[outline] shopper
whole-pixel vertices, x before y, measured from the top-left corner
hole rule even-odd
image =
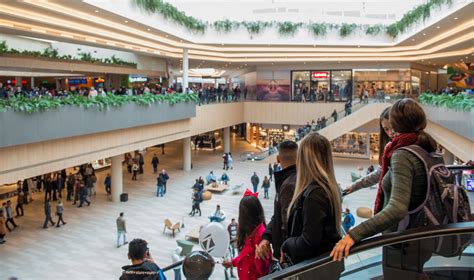
[[[265,229],[265,220],[263,208],[258,198],[247,189],[246,193],[240,202],[239,209],[239,225],[237,231],[237,246],[239,251],[239,255],[230,261],[224,261],[223,266],[227,268],[236,267],[238,272],[239,279],[244,280],[255,280],[268,274],[272,257],[261,259],[256,258],[255,253],[255,248],[260,242]]]
[[[223,168],[224,170],[228,170],[229,169],[228,162],[228,153],[224,153],[222,157],[223,159]]]
[[[4,244],[6,242],[5,237],[7,232],[6,225],[6,220],[3,208],[0,208],[0,244]]]
[[[212,184],[216,182],[217,181],[216,177],[213,172],[214,171],[210,171],[210,172],[206,178],[207,184]]]
[[[189,214],[190,216],[194,216],[198,212],[200,217],[201,215],[200,203],[202,202],[202,191],[201,193],[198,189],[194,189],[193,191],[192,202],[192,210]]]
[[[24,216],[24,211],[23,207],[24,201],[24,195],[23,191],[19,191],[17,195],[16,215],[16,217],[23,216]],[[21,215],[20,213],[21,211]]]
[[[265,176],[263,181],[262,183],[262,187],[264,190],[264,199],[269,199],[268,191],[270,187],[270,181],[267,176]]]
[[[106,178],[105,176],[104,182],[105,190],[108,195],[111,195],[111,177],[110,173],[107,173]]]
[[[233,160],[232,155],[229,151],[227,159],[227,169],[231,168],[229,169],[233,170]]]
[[[117,248],[121,247],[123,245],[129,244],[128,243],[126,240],[126,232],[127,234],[126,226],[126,222],[124,218],[124,214],[122,211],[116,221],[117,229]],[[123,237],[123,242],[121,242],[120,243],[122,235]]]
[[[51,200],[47,199],[44,204],[44,208],[45,220],[43,226],[44,229],[48,228],[48,222],[50,222],[53,227],[55,224],[52,218],[51,211],[51,206],[50,201]]]
[[[217,205],[216,208],[215,212],[210,216],[209,215],[210,222],[221,222],[225,219],[225,215],[224,211],[221,210],[220,205]]]
[[[87,189],[84,184],[81,183],[80,186],[79,193],[80,205],[77,207],[83,207],[81,206],[85,203],[83,202],[87,202],[88,206],[90,206],[90,201],[86,198],[88,197],[88,193]]]
[[[56,227],[60,227],[60,223],[61,221],[64,226],[66,223],[65,221],[64,223],[63,217],[64,209],[63,204],[61,200],[59,200],[58,205],[56,207],[56,213],[58,217],[58,221],[57,222]]]
[[[67,184],[66,182],[67,188],[67,196],[66,200],[71,202],[74,191],[75,177],[71,172],[67,178]]]
[[[332,111],[331,117],[333,117],[335,123],[336,121],[337,123],[338,116],[338,114],[335,108],[333,112]]]
[[[164,185],[163,185],[164,187],[163,194],[166,194],[167,188],[167,182],[170,178],[168,174],[164,168],[161,173],[161,175],[164,181]]]
[[[256,173],[257,172],[254,172],[251,178],[251,183],[253,187],[253,192],[256,193],[258,188],[259,183],[260,181],[259,182],[259,178]]]
[[[297,177],[294,194],[289,207],[288,226],[287,238],[282,245],[281,250],[280,263],[295,264],[319,256],[329,251],[340,237],[341,219],[341,202],[339,189],[335,179],[330,142],[324,137],[315,132],[311,132],[302,140],[298,149],[297,160]]]
[[[379,164],[382,165],[382,159],[384,150],[386,146],[391,140],[393,133],[390,125],[389,120],[390,107],[387,107],[380,116],[379,121],[380,130],[379,131],[380,136],[379,139]],[[379,167],[371,172],[366,176],[358,180],[344,190],[343,192],[348,194],[359,190],[365,188],[372,186],[376,184],[380,181],[381,173],[381,167]]]
[[[334,260],[340,260],[349,253],[350,248],[356,243],[363,239],[377,234],[396,231],[400,222],[407,214],[409,210],[417,208],[426,199],[427,185],[427,175],[424,165],[418,157],[408,151],[400,148],[412,145],[418,145],[428,153],[435,152],[437,145],[433,138],[424,131],[427,124],[426,116],[420,105],[412,99],[406,98],[396,102],[390,110],[389,118],[391,127],[395,133],[391,141],[386,147],[382,159],[382,173],[376,200],[373,217],[353,228],[340,240],[331,253]],[[421,255],[416,252],[422,250],[419,242],[411,242],[409,246],[403,246],[403,250],[392,248],[384,248],[384,264],[388,258],[393,259],[400,264],[397,270],[422,275],[424,263],[431,257],[431,253]],[[408,262],[404,261],[400,262],[404,257],[408,260],[413,257],[417,257],[416,263]],[[388,277],[388,273],[383,275]]]
[[[227,185],[230,180],[230,179],[226,172],[222,172],[224,173],[222,174],[220,179],[221,183]]]
[[[162,173],[161,172],[157,178],[157,190],[156,195],[157,197],[160,196],[162,197],[164,194],[165,179]]]
[[[9,199],[6,203],[5,207],[6,215],[6,220],[5,225],[10,232],[18,227],[14,220],[13,210],[11,206],[12,203]],[[13,229],[11,229],[8,225],[9,222],[13,227]]]
[[[280,258],[280,249],[283,242],[286,237],[287,231],[287,216],[288,208],[293,196],[296,182],[296,161],[298,146],[296,142],[290,140],[286,140],[279,144],[277,159],[283,169],[274,173],[275,179],[275,188],[274,213],[267,227],[260,243],[256,251],[257,258],[264,258],[268,257],[271,251],[270,244],[272,245],[274,252],[274,257],[278,259]]]
[[[137,174],[139,170],[139,165],[138,165],[136,160],[133,160],[132,169],[133,174],[131,180],[137,180]]]
[[[274,171],[271,163],[270,162],[268,167],[269,175],[269,180],[272,181],[273,181],[273,177]]]
[[[139,152],[138,155],[139,172],[139,174],[143,174],[143,172],[144,158],[143,153]]]
[[[80,179],[78,177],[80,176],[77,176],[76,181],[75,179],[74,190],[74,199],[73,204],[74,206],[79,199],[80,201],[80,196],[81,184],[82,184]]]
[[[181,256],[182,248],[183,247],[177,246],[173,252],[171,257],[172,261],[172,263],[176,263],[182,260],[184,258]],[[173,268],[174,274],[174,279],[177,280],[181,280],[181,265],[180,265]]]
[[[156,152],[153,156],[152,160],[151,162],[153,167],[154,173],[155,173],[159,172],[157,171],[158,169],[159,159],[157,155],[156,156]]]
[[[349,209],[347,207],[343,215],[343,219],[342,226],[344,230],[344,233],[347,233],[350,229],[352,227],[355,225],[355,219],[353,215],[351,214]]]
[[[122,275],[119,279],[122,280],[143,280],[154,279],[158,280],[165,279],[160,271],[160,269],[153,259],[151,255],[148,247],[148,243],[144,240],[140,239],[134,239],[129,243],[128,257],[131,261],[132,265],[127,265],[122,267],[123,270]]]

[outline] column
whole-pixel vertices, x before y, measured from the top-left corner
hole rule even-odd
[[[223,130],[223,139],[224,153],[229,153],[230,151],[230,127],[225,127]]]
[[[31,77],[30,82],[30,88],[34,88],[35,86],[35,77]]]
[[[183,49],[183,77],[182,82],[183,92],[185,92],[188,87],[188,62],[189,64],[188,55],[188,49]]]
[[[190,171],[191,169],[191,138],[189,137],[183,139],[183,170],[186,171]]]
[[[17,77],[19,76],[15,77],[16,84],[14,85],[17,86],[22,86],[22,77]]]
[[[123,167],[122,169],[123,154],[112,157],[111,168],[111,185],[112,201],[115,202],[119,202],[120,200],[120,196],[123,192]]]

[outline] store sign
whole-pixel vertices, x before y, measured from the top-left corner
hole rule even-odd
[[[147,82],[148,80],[148,78],[144,76],[134,75],[130,75],[129,77],[129,81],[130,83],[141,82]]]
[[[315,79],[328,79],[329,77],[329,72],[312,72],[312,78]]]

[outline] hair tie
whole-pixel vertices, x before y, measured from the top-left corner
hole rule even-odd
[[[244,197],[251,196],[257,197],[258,199],[258,192],[253,192],[248,188],[247,188],[244,193]]]

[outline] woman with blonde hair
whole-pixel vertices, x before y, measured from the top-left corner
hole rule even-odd
[[[298,149],[296,166],[297,176],[295,190],[288,212],[288,236],[282,246],[281,263],[298,263],[329,252],[340,238],[341,220],[341,206],[340,193],[335,179],[330,142],[323,136],[314,132],[309,134],[302,140]]]

